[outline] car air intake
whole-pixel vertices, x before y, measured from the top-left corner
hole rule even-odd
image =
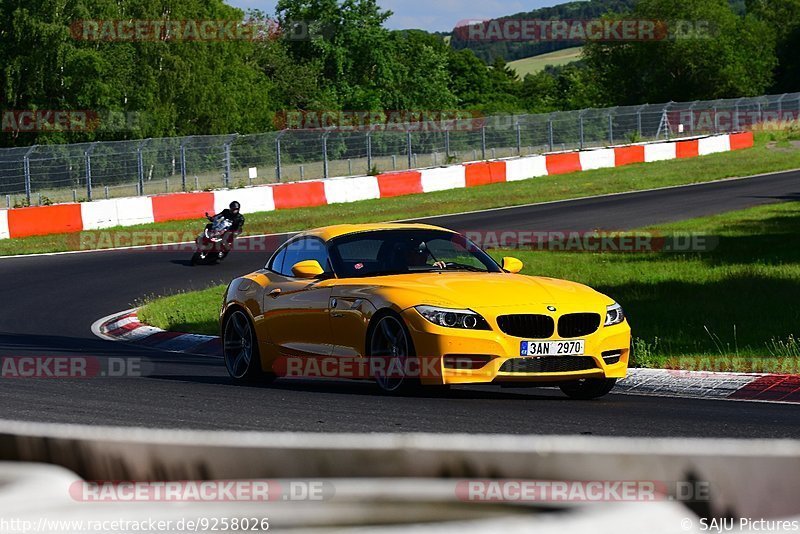
[[[611,351],[606,351],[602,353],[602,357],[604,361],[607,365],[615,364],[619,362],[621,358],[622,352],[621,350],[613,350]]]
[[[528,339],[546,339],[552,337],[555,329],[555,324],[553,318],[547,315],[535,314],[515,314],[500,316],[497,319],[498,325],[502,332],[512,336]]]
[[[558,335],[562,338],[572,338],[584,336],[594,333],[599,328],[601,318],[599,314],[593,313],[575,313],[563,315],[559,320],[558,325]]]
[[[583,356],[564,357],[552,356],[544,356],[542,357],[512,358],[503,363],[499,371],[510,373],[554,373],[576,371],[588,370],[597,368],[594,358]]]

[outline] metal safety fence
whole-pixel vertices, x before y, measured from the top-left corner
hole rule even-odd
[[[56,145],[0,149],[0,197],[8,207],[185,191],[194,191],[340,176],[363,175],[477,160],[492,159],[734,131],[771,123],[796,122],[800,113],[800,93],[743,98],[592,109],[529,115],[510,114],[437,122],[435,127],[421,123],[362,128],[289,129],[258,134],[198,136]]]

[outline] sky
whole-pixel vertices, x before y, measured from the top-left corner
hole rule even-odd
[[[387,24],[390,29],[423,29],[429,31],[451,31],[459,21],[491,18],[529,11],[542,7],[556,5],[567,0],[378,0],[379,5],[385,10],[391,10],[394,14]],[[228,4],[245,9],[256,8],[274,15],[275,0],[225,0]]]

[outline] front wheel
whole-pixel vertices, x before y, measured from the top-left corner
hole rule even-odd
[[[377,318],[371,326],[368,344],[371,371],[377,385],[384,393],[397,394],[412,393],[420,387],[419,377],[411,376],[412,370],[410,366],[415,357],[413,343],[405,325],[400,317],[392,313],[388,313]]]
[[[606,379],[600,379],[589,378],[585,379],[580,379],[560,386],[561,391],[571,398],[583,400],[587,400],[601,397],[609,393],[614,387],[616,383],[616,378]]]
[[[271,374],[266,376],[261,367],[257,338],[250,319],[244,311],[237,309],[226,317],[223,328],[223,353],[225,364],[230,376],[238,382],[251,382],[273,378]]]

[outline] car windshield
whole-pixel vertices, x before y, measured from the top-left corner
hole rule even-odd
[[[461,235],[449,232],[433,230],[408,229],[410,230],[381,230],[347,235],[331,240],[330,253],[334,269],[338,276],[344,278],[444,271],[501,272],[502,270],[492,258],[477,246]]]

